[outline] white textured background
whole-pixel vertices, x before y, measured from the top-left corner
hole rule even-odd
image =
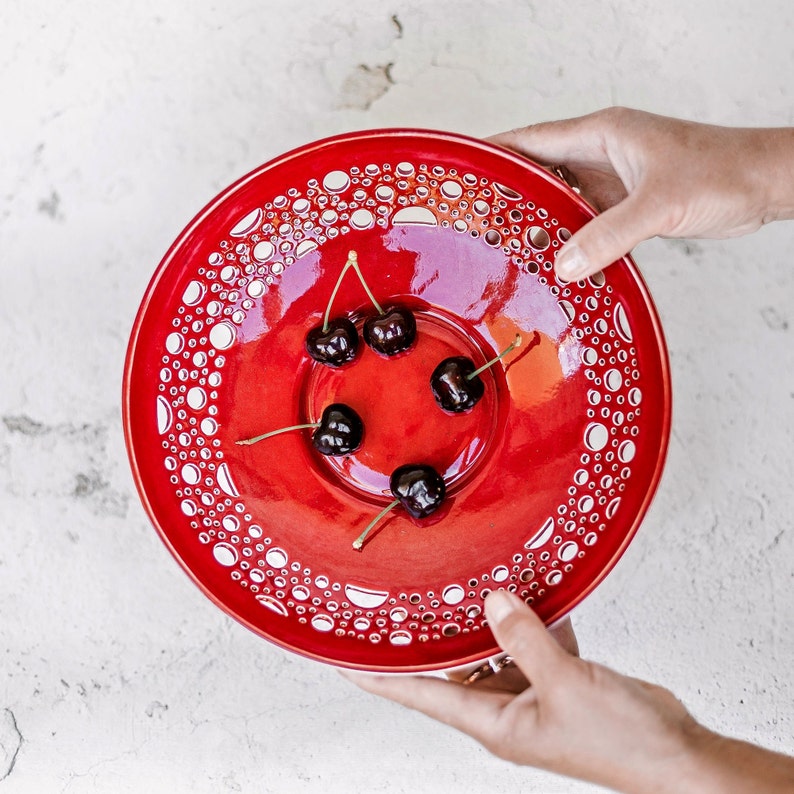
[[[383,2],[144,0],[133,2],[7,0],[0,5],[0,729],[1,792],[479,792],[593,792],[595,788],[496,761],[467,738],[352,688],[331,669],[285,655],[226,618],[188,581],[151,529],[133,490],[120,425],[120,381],[128,333],[148,279],[173,237],[213,195],[243,173],[287,149],[333,133],[376,126],[424,126],[482,135],[542,119],[574,115],[615,103],[718,123],[764,125],[794,124],[794,5],[788,0],[695,3],[685,0]],[[792,751],[794,572],[794,224],[788,222],[735,242],[647,242],[636,251],[665,323],[673,368],[675,404],[672,444],[661,490],[634,544],[609,579],[576,613],[583,653],[634,674],[668,685],[711,727],[779,749]]]

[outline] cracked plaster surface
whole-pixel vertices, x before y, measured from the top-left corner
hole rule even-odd
[[[505,765],[462,736],[352,689],[330,669],[285,654],[224,617],[175,565],[143,514],[126,462],[119,410],[122,361],[138,303],[158,261],[182,227],[216,192],[261,162],[310,140],[353,129],[389,126],[437,127],[477,135],[619,103],[715,123],[794,125],[791,40],[794,7],[782,0],[762,0],[751,17],[737,0],[719,4],[628,2],[556,4],[510,0],[325,4],[143,0],[122,10],[79,0],[63,8],[35,0],[7,7],[0,30],[0,102],[8,111],[0,157],[0,611],[0,790],[12,792],[266,791],[335,792],[594,792],[591,786]],[[584,653],[619,669],[669,686],[709,727],[791,752],[794,690],[791,680],[794,555],[794,343],[794,226],[780,223],[739,241],[649,241],[635,252],[665,324],[676,400],[666,476],[644,525],[616,570],[574,616]]]
[[[390,73],[392,63],[370,66],[366,64],[359,64],[346,78],[341,88],[338,107],[342,109],[350,108],[367,111],[374,102],[384,96],[394,82]]]
[[[23,739],[16,722],[15,716],[11,710],[6,708],[0,714],[0,782],[7,779],[13,771]]]

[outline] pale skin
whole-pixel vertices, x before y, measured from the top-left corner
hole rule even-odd
[[[794,219],[794,128],[728,128],[677,120],[622,108],[612,108],[580,118],[534,125],[495,136],[489,140],[549,166],[564,165],[578,183],[584,196],[602,213],[576,233],[561,250],[554,265],[560,276],[570,281],[590,275],[622,257],[639,243],[652,237],[723,238],[748,234],[771,220]]]
[[[467,733],[500,758],[590,781],[627,794],[781,794],[794,792],[794,758],[716,734],[698,723],[670,691],[579,658],[574,633],[566,621],[551,632],[519,598],[504,591],[493,591],[485,601],[486,617],[500,647],[514,658],[516,666],[466,686],[463,677],[399,677],[344,673],[363,689],[395,701]],[[794,219],[794,129],[732,129],[691,123],[615,107],[577,119],[540,124],[495,136],[491,140],[550,167],[564,165],[587,199],[603,213],[576,233],[560,252],[554,265],[561,279],[577,280],[608,266],[650,237],[727,237],[750,233],[771,220]]]

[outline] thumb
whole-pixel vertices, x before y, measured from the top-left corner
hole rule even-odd
[[[557,275],[566,281],[576,281],[602,270],[628,253],[639,243],[659,234],[663,228],[657,203],[644,197],[641,193],[633,193],[591,220],[577,232],[570,239],[558,252],[554,265]]]
[[[560,667],[572,658],[557,642],[537,615],[523,601],[513,594],[503,590],[497,590],[486,596],[485,609],[490,627],[498,643],[514,660],[518,667],[532,685],[542,688],[545,682],[558,676]]]

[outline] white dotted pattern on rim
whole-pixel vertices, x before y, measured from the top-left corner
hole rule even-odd
[[[453,637],[482,628],[482,599],[493,586],[506,587],[531,603],[561,581],[598,538],[618,509],[635,453],[642,397],[632,331],[623,305],[614,302],[603,272],[575,285],[557,282],[551,272],[554,252],[571,234],[515,190],[470,173],[404,162],[333,171],[309,182],[303,191],[293,188],[238,220],[186,287],[170,333],[164,338],[156,411],[166,469],[182,511],[200,542],[211,547],[214,559],[263,606],[280,615],[293,614],[316,631],[376,644],[385,640],[396,646]],[[503,249],[517,268],[534,275],[554,294],[575,338],[583,343],[581,359],[592,385],[588,393],[587,424],[582,440],[581,467],[572,476],[567,498],[512,558],[462,582],[451,582],[438,592],[396,592],[366,588],[352,582],[334,582],[294,559],[255,523],[236,487],[218,439],[216,396],[223,383],[224,352],[236,344],[238,327],[275,279],[293,262],[337,235],[389,224],[440,226],[481,239],[484,245]]]

